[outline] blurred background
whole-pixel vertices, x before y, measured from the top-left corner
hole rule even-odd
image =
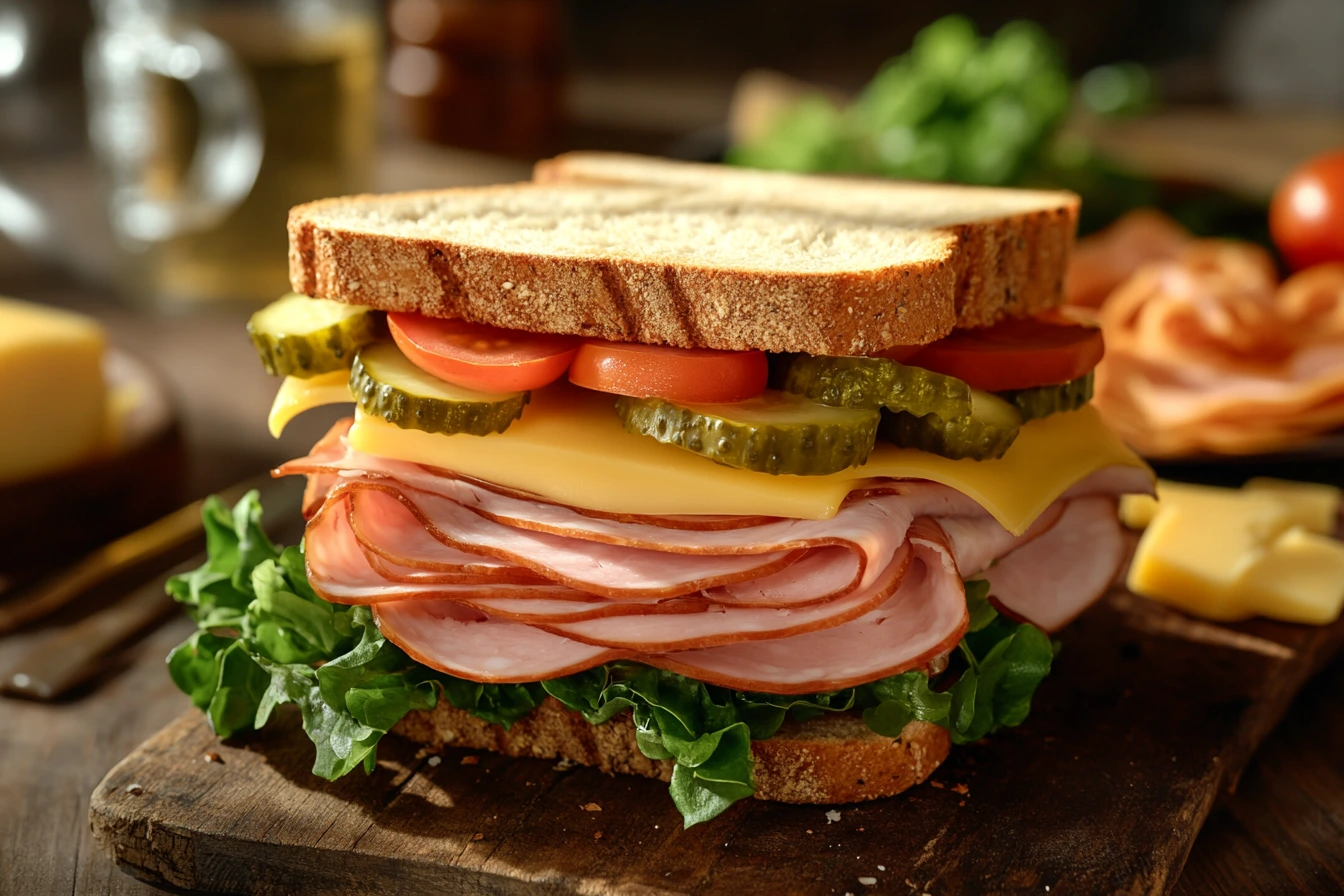
[[[256,363],[241,326],[251,309],[287,290],[284,215],[296,203],[329,195],[524,179],[536,158],[574,148],[627,150],[766,167],[993,184],[1067,187],[1083,194],[1085,233],[1136,207],[1157,206],[1196,234],[1235,236],[1267,245],[1265,207],[1275,186],[1299,161],[1344,143],[1344,5],[1336,0],[986,0],[911,5],[867,0],[679,0],[385,0],[1,0],[0,34],[0,293],[76,308],[100,319],[114,343],[157,370],[187,438],[190,494],[213,490],[307,449],[327,420],[303,420],[277,444],[265,434],[264,414],[276,387]]]

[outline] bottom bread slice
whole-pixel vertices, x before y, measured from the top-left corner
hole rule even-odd
[[[893,795],[925,780],[949,754],[950,742],[946,730],[927,722],[911,721],[896,739],[873,733],[857,714],[835,712],[802,723],[786,722],[774,737],[752,743],[756,798],[793,803],[847,803]],[[482,720],[441,700],[434,710],[411,712],[392,731],[436,749],[448,746],[490,750],[514,757],[559,758],[607,771],[670,780],[673,762],[646,758],[636,746],[635,728],[627,712],[601,725],[593,725],[549,696],[534,712],[508,729]]]

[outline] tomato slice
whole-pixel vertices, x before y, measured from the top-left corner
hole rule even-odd
[[[387,320],[393,339],[412,363],[431,375],[459,386],[487,392],[508,392],[535,389],[553,382],[564,374],[578,349],[578,338],[569,336],[531,333],[456,320],[436,319],[413,313],[388,313]]]
[[[765,391],[768,375],[767,355],[760,351],[727,351],[679,348],[641,344],[588,340],[581,345],[570,369],[569,380],[578,386],[599,391],[635,397],[661,397],[675,402],[696,403],[728,403],[753,398]]]
[[[928,345],[908,359],[906,363],[961,379],[973,387],[988,391],[1003,391],[1067,383],[1093,370],[1105,352],[1101,329],[1067,323],[1062,316],[1051,319],[1008,319],[988,328],[956,331],[944,338]]]

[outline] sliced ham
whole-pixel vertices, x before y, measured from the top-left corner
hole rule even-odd
[[[982,575],[990,584],[990,597],[1005,611],[1016,618],[1028,621],[1046,631],[1054,631],[1068,623],[1102,595],[1114,580],[1126,555],[1127,549],[1113,498],[1092,497],[1070,500],[1056,524],[1048,533],[1003,557]]]
[[[565,586],[547,582],[539,584],[488,583],[407,583],[390,581],[376,570],[354,536],[348,522],[347,504],[343,501],[327,503],[319,514],[309,524],[305,538],[305,557],[310,585],[326,601],[341,604],[369,604],[401,600],[512,596],[527,597],[585,596]]]
[[[911,480],[880,482],[850,496],[831,520],[805,520],[754,517],[660,518],[591,514],[430,469],[352,452],[339,426],[307,457],[280,469],[310,475],[310,489],[324,492],[304,540],[310,581],[319,595],[335,603],[370,604],[384,634],[423,664],[475,681],[524,682],[556,677],[626,657],[726,687],[784,694],[833,690],[936,663],[965,633],[966,611],[962,579],[983,572],[1004,612],[1050,628],[1064,623],[1099,595],[1114,576],[1122,549],[1111,496],[1120,491],[1150,491],[1152,483],[1144,471],[1110,467],[1076,484],[1020,537],[1012,535],[969,497],[937,483]]]
[[[443,530],[466,522],[449,504],[513,528],[614,545],[686,554],[760,553],[829,544],[852,543],[868,556],[885,560],[891,554],[887,530],[896,530],[898,543],[913,516],[909,502],[894,492],[867,500],[847,502],[834,517],[824,520],[742,518],[729,527],[722,517],[713,517],[707,529],[660,526],[660,517],[609,518],[581,513],[573,508],[492,489],[480,483],[403,462],[362,454],[348,447],[340,463],[307,463],[308,458],[288,463],[277,469],[277,475],[326,472],[338,474],[338,488],[381,487],[397,492],[404,501],[415,505],[430,522],[438,523]],[[964,505],[968,512],[984,513],[972,502]],[[945,486],[939,487],[951,495],[960,494]],[[441,521],[435,516],[439,510],[445,514]]]
[[[945,535],[957,568],[963,580],[975,577],[989,566],[996,559],[1048,532],[1060,518],[1066,506],[1064,502],[1056,502],[1041,515],[1023,535],[1015,536],[995,520],[987,515],[943,518],[937,522]]]
[[[909,548],[903,544],[873,584],[842,597],[793,609],[778,609],[724,605],[706,606],[702,612],[677,616],[674,621],[654,614],[607,616],[581,621],[545,625],[548,630],[572,639],[616,649],[627,649],[648,653],[708,647],[751,640],[788,638],[842,624],[885,602],[900,584],[909,562]]]
[[[525,682],[560,676],[622,658],[631,658],[724,687],[782,694],[809,693],[839,689],[928,664],[955,645],[967,626],[964,594],[948,549],[916,545],[899,588],[876,608],[843,625],[780,639],[745,642],[723,647],[646,654],[589,645],[521,623],[498,620],[450,602],[405,601],[375,606],[376,619],[384,635],[421,663],[449,674],[484,682]],[[669,617],[664,624],[673,629],[683,620]]]
[[[797,549],[698,557],[693,564],[677,554],[612,544],[588,542],[549,533],[513,527],[480,517],[456,502],[420,491],[409,495],[387,484],[349,481],[342,483],[329,500],[351,496],[355,526],[367,541],[384,546],[395,562],[407,566],[422,566],[440,556],[437,546],[446,546],[454,557],[463,552],[493,557],[546,576],[551,581],[607,597],[669,597],[774,573],[799,558]],[[426,539],[417,534],[427,532],[432,538]]]
[[[964,589],[946,546],[914,545],[910,567],[895,594],[881,605],[842,625],[782,639],[744,642],[722,647],[685,651],[648,658],[646,662],[696,679],[734,689],[781,694],[817,693],[854,686],[912,669],[925,668],[956,645],[968,626]]]
[[[522,623],[499,620],[452,601],[402,601],[375,606],[375,618],[383,634],[416,661],[450,675],[481,682],[531,682],[568,675],[625,657],[622,652],[583,644]]]

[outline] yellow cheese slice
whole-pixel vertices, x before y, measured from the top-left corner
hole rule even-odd
[[[951,460],[924,452],[880,444],[863,467],[825,476],[773,476],[719,465],[677,448],[626,432],[612,410],[613,397],[559,383],[533,393],[532,403],[506,433],[480,437],[466,435],[444,436],[401,428],[358,412],[349,439],[354,448],[365,453],[438,467],[570,505],[604,512],[650,515],[673,514],[735,514],[819,519],[833,516],[847,495],[879,478],[923,478],[947,484],[975,499],[1008,529],[1020,534],[1065,490],[1098,469],[1114,465],[1148,468],[1106,428],[1092,408],[1029,422],[1005,457],[991,461]],[[307,408],[339,400],[337,390],[314,379],[285,383],[283,408],[273,419],[287,419]]]
[[[466,435],[446,436],[404,429],[358,412],[349,436],[352,447],[364,453],[437,467],[573,506],[606,512],[648,515],[677,514],[734,514],[819,519],[833,516],[849,493],[880,478],[919,478],[944,483],[972,497],[1013,533],[1021,533],[1064,491],[1093,472],[1113,464],[1147,470],[1146,465],[1109,431],[1091,407],[1029,422],[1004,457],[991,461],[952,460],[925,452],[879,443],[865,466],[825,476],[773,476],[720,465],[680,449],[626,432],[612,409],[613,397],[559,383],[535,392],[522,417],[504,433],[481,437]],[[277,395],[270,419],[273,435],[301,412],[320,405],[351,401],[342,372],[305,379],[287,378]]]
[[[0,297],[0,403],[8,421],[0,437],[0,484],[38,476],[81,462],[105,449],[109,431],[107,390],[103,373],[105,338],[102,328],[93,320],[77,313]]]
[[[1332,486],[1268,478],[1254,478],[1245,483],[1241,491],[1220,487],[1162,480],[1157,482],[1157,498],[1146,495],[1126,495],[1121,498],[1120,515],[1122,522],[1130,528],[1141,529],[1149,525],[1161,508],[1177,505],[1187,505],[1199,508],[1211,501],[1216,509],[1226,497],[1240,494],[1272,498],[1284,505],[1294,525],[1303,526],[1307,531],[1325,535],[1333,534],[1339,524],[1341,490]]]
[[[274,438],[279,438],[288,423],[301,413],[319,406],[353,402],[349,389],[350,371],[338,370],[308,378],[286,376],[276,395],[268,419],[269,431]]]

